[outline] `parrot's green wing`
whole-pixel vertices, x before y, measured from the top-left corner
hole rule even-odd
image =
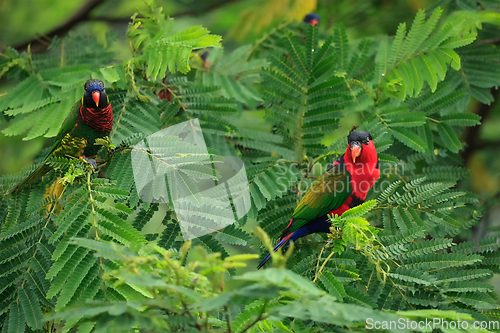
[[[77,121],[78,114],[79,110],[82,105],[82,100],[78,100],[74,105],[70,111],[67,117],[61,126],[60,130],[55,139],[50,150],[46,156],[45,160],[51,156],[59,147],[60,149],[64,137],[74,128]]]
[[[53,144],[50,150],[46,156],[44,162],[50,157],[55,154],[56,151],[60,150],[64,150],[62,146],[64,137],[74,128],[76,123],[79,109],[83,102],[80,100],[73,106],[65,121],[64,121],[58,134],[55,139]],[[10,193],[17,193],[21,191],[25,186],[32,183],[47,173],[51,168],[45,163],[43,163],[35,170],[15,187]]]
[[[314,182],[306,193],[302,198],[295,210],[293,214],[293,220],[285,232],[289,234],[302,227],[309,222],[325,215],[334,209],[338,208],[348,199],[352,192],[352,188],[349,181],[349,173],[344,169],[335,164],[331,169],[328,170]]]

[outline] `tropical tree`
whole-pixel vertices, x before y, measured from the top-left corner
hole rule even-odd
[[[496,320],[497,296],[488,280],[499,270],[500,259],[496,237],[463,241],[482,215],[478,196],[457,186],[457,182],[469,176],[460,153],[464,148],[461,138],[465,128],[479,125],[482,117],[467,111],[470,102],[493,103],[491,89],[500,83],[500,52],[489,36],[498,29],[500,13],[491,9],[491,1],[480,1],[482,10],[449,7],[418,11],[411,25],[400,24],[394,37],[382,36],[350,40],[343,25],[335,23],[332,31],[300,23],[280,24],[252,43],[225,50],[220,37],[199,26],[177,31],[173,20],[155,5],[132,17],[126,35],[131,57],[119,61],[110,46],[116,37],[109,35],[105,45],[90,35],[74,34],[55,39],[47,52],[39,54],[7,48],[0,60],[0,74],[17,82],[0,99],[0,109],[9,121],[1,133],[6,136],[23,136],[23,140],[55,136],[74,102],[81,99],[83,83],[91,77],[105,81],[114,116],[114,128],[108,140],[103,140],[96,171],[78,158],[50,158],[51,172],[19,193],[8,193],[44,159],[47,150],[42,151],[32,167],[0,179],[0,186],[5,195],[0,204],[0,324],[3,332],[48,331],[183,331],[245,332],[250,331],[365,331],[373,323],[440,319],[466,322]],[[371,133],[378,152],[381,175],[364,204],[332,218],[331,234],[315,234],[273,255],[273,266],[257,271],[244,263],[270,253],[273,242],[287,225],[302,193],[346,148],[346,137],[353,126]],[[178,209],[171,189],[178,189],[187,203],[201,192],[202,180],[223,183],[226,169],[217,167],[232,159],[244,165],[249,193],[245,214],[240,216],[233,197],[229,217],[213,201],[201,202],[204,210]],[[200,125],[206,149],[171,136],[155,141],[155,134],[184,123]],[[181,222],[188,217],[214,223],[229,221],[223,229],[188,238]],[[149,175],[148,165],[167,159],[173,163],[159,175]],[[152,180],[180,181],[165,194]],[[137,153],[147,157],[147,163],[135,164]]]

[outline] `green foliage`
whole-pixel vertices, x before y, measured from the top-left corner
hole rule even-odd
[[[105,147],[97,158],[99,174],[76,159],[56,158],[48,160],[51,172],[23,192],[5,196],[0,205],[0,325],[3,332],[47,329],[51,325],[64,325],[63,331],[131,331],[135,330],[247,332],[252,331],[363,331],[366,318],[385,320],[432,318],[479,320],[496,317],[496,295],[486,280],[500,270],[497,240],[493,238],[474,243],[459,240],[481,217],[477,196],[457,188],[457,182],[469,176],[461,161],[463,127],[479,125],[481,117],[466,110],[471,98],[491,104],[490,88],[499,84],[495,65],[500,59],[497,46],[478,43],[485,39],[480,24],[496,24],[497,12],[435,11],[426,19],[425,11],[418,12],[409,31],[402,23],[394,36],[350,41],[343,25],[335,25],[331,34],[314,27],[283,24],[252,45],[208,51],[208,61],[199,66],[199,49],[219,45],[221,39],[199,26],[178,32],[160,8],[151,5],[147,11],[133,17],[126,36],[133,57],[118,62],[112,51],[95,40],[72,34],[54,41],[46,54],[19,53],[10,48],[0,63],[0,72],[18,83],[0,97],[0,111],[11,120],[2,132],[7,136],[26,134],[24,140],[55,135],[74,102],[81,98],[83,81],[91,77],[104,79],[114,114],[114,127],[109,139],[97,143]],[[353,124],[371,133],[379,155],[381,177],[369,193],[366,202],[339,216],[331,216],[332,227],[329,235],[315,234],[271,255],[274,266],[260,271],[241,268],[257,255],[231,255],[242,249],[267,254],[290,218],[305,189],[346,149],[345,138]],[[230,156],[243,160],[249,185],[248,216],[232,216],[237,222],[194,240],[196,251],[186,242],[173,206],[154,183],[144,192],[134,180],[148,177],[145,163],[139,174],[132,167],[133,153],[147,155],[147,163],[168,157],[186,192],[198,186],[192,178],[214,181],[223,179],[216,166]],[[150,135],[172,125],[198,118],[208,150],[173,139],[157,140]],[[1,191],[8,192],[34,168],[0,178]],[[197,202],[205,207],[214,222],[226,219],[212,202]],[[260,242],[250,235],[255,225],[260,225]],[[148,148],[140,150],[138,144],[148,137]],[[266,119],[256,118],[262,108]]]
[[[186,73],[190,70],[189,61],[189,57],[192,50],[205,47],[220,46],[221,37],[216,35],[209,35],[207,29],[200,26],[193,27],[183,31],[174,33],[173,30],[173,18],[165,18],[162,8],[156,8],[154,4],[150,4],[149,12],[141,13],[144,18],[138,18],[136,13],[132,18],[132,22],[127,32],[127,37],[129,38],[134,53],[142,53],[142,56],[136,58],[148,69],[146,75],[154,81],[158,78],[163,79],[167,70],[174,74],[178,70],[182,73]]]
[[[370,252],[374,249],[371,248],[376,240],[375,236],[379,231],[371,226],[368,221],[360,216],[365,214],[377,205],[376,200],[371,200],[351,209],[340,216],[329,216],[332,224],[331,233],[328,235],[334,245],[332,255],[337,252],[341,253],[341,252],[345,251],[345,246],[348,244],[357,250],[361,250],[366,252]]]
[[[94,301],[47,314],[44,320],[65,320],[81,329],[86,326],[127,330],[133,328],[178,331],[193,328],[207,331],[228,330],[229,323],[233,332],[243,332],[254,327],[261,330],[288,329],[282,321],[287,317],[341,326],[349,326],[364,322],[366,317],[376,320],[396,320],[413,316],[471,319],[470,315],[434,310],[428,313],[415,311],[399,311],[396,315],[373,309],[377,305],[369,297],[352,287],[345,288],[331,273],[324,273],[321,278],[328,291],[322,290],[303,277],[288,270],[273,268],[255,272],[247,272],[236,277],[224,278],[229,268],[245,266],[245,261],[255,258],[255,255],[236,255],[221,260],[218,253],[209,254],[201,247],[196,248],[201,260],[183,266],[183,261],[191,246],[190,242],[184,244],[179,251],[169,251],[157,246],[149,245],[140,250],[142,255],[118,244],[73,237],[72,243],[93,251],[95,256],[112,261],[117,267],[112,273],[106,273],[103,278],[110,286],[133,285],[135,289],[142,290],[142,294],[134,300],[118,299],[106,301]],[[240,306],[245,308],[231,320],[232,312],[229,307]],[[288,302],[275,302],[280,295],[289,298]],[[236,282],[245,282],[243,287],[231,287]],[[342,297],[348,298],[350,304],[341,303]]]
[[[210,68],[200,70],[196,72],[196,81],[201,84],[207,86],[219,86],[223,95],[228,98],[233,98],[239,102],[251,105],[252,101],[263,101],[256,90],[255,92],[254,84],[261,82],[260,69],[268,63],[263,59],[254,59],[247,61],[252,46],[248,45],[237,49],[228,55],[222,54],[222,49],[214,49],[209,55],[204,65],[209,64]]]
[[[295,35],[288,34],[284,40],[286,55],[271,51],[269,58],[271,67],[264,71],[264,96],[270,107],[266,115],[278,128],[289,136],[296,139],[287,144],[289,149],[295,151],[295,156],[284,155],[284,158],[300,160],[304,154],[311,156],[322,152],[324,147],[321,143],[324,137],[323,133],[333,130],[342,114],[343,109],[359,107],[360,100],[366,99],[365,91],[359,87],[351,87],[350,82],[344,72],[347,68],[342,67],[342,61],[337,61],[338,57],[347,58],[348,49],[342,49],[343,55],[337,55],[334,38],[345,38],[345,31],[342,27],[335,31],[334,37],[328,39],[321,47],[317,46],[317,28],[309,27],[305,42],[298,41]]]
[[[387,77],[392,91],[397,98],[405,99],[406,96],[412,97],[418,95],[421,91],[425,82],[427,82],[432,92],[436,91],[438,82],[444,80],[449,63],[454,70],[460,70],[460,57],[453,49],[465,46],[473,42],[476,38],[476,32],[466,32],[462,36],[457,36],[456,32],[464,29],[459,25],[454,25],[449,22],[445,24],[431,36],[442,14],[442,10],[437,8],[426,22],[425,19],[425,11],[420,10],[417,14],[410,29],[406,35],[406,26],[403,22],[399,27],[389,52],[382,47],[378,65],[382,70],[380,74]],[[385,57],[386,53],[390,56]]]

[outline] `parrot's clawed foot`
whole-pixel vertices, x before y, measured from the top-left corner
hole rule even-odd
[[[117,151],[125,149],[129,146],[124,143],[122,143],[118,146],[114,146],[109,149],[109,151],[112,155],[113,154]]]
[[[97,168],[97,164],[95,159],[88,158],[84,156],[80,156],[81,160],[82,159],[93,167],[93,170],[96,170]]]

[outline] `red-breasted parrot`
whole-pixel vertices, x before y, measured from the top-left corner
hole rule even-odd
[[[112,108],[105,90],[103,82],[97,79],[89,79],[84,85],[84,93],[82,99],[75,104],[64,122],[45,160],[45,161],[52,156],[73,157],[77,158],[82,157],[96,169],[96,164],[95,157],[102,146],[94,145],[96,139],[108,136],[113,126],[113,115]],[[15,193],[19,192],[27,185],[32,183],[44,175],[51,169],[45,162],[14,188],[10,193]]]
[[[293,217],[287,227],[282,233],[279,242],[274,248],[274,252],[288,244],[290,240],[294,241],[309,234],[330,231],[331,224],[327,214],[341,215],[348,210],[363,203],[366,198],[368,192],[380,176],[379,164],[376,150],[371,135],[365,131],[352,131],[348,137],[348,144],[346,152],[342,155],[315,181],[304,195],[293,213]],[[258,266],[259,269],[271,258],[269,253]]]

